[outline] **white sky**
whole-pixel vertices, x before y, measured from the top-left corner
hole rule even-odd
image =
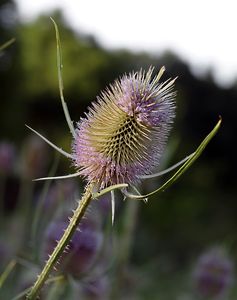
[[[92,34],[105,46],[111,48],[119,48],[123,47],[135,50],[145,50],[159,53],[163,50],[170,49],[175,52],[192,65],[197,72],[200,72],[211,66],[218,81],[223,84],[232,82],[237,76],[237,0],[162,0],[119,0],[117,1],[109,0],[16,0],[19,6],[19,11],[23,20],[30,20],[41,12],[48,12],[52,9],[58,7],[62,8],[67,19],[74,28],[86,33]]]

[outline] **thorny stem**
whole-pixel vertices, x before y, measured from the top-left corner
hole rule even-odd
[[[69,224],[62,237],[59,241],[56,247],[46,263],[41,273],[38,277],[35,283],[31,289],[27,297],[28,300],[35,300],[40,290],[47,278],[50,272],[61,255],[69,242],[79,223],[84,215],[85,212],[92,199],[92,191],[93,187],[92,185],[88,185],[83,196],[81,200],[79,201],[78,206],[74,212],[72,217],[70,220]]]

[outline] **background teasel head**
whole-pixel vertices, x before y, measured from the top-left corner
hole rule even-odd
[[[234,279],[234,265],[232,261],[227,254],[224,248],[218,247],[214,247],[203,253],[199,258],[197,262],[196,267],[194,271],[194,282],[196,286],[198,293],[203,297],[210,299],[226,299],[227,295],[226,295],[230,289],[233,283]]]
[[[126,183],[132,184],[139,181],[139,176],[145,175],[150,173],[154,167],[158,165],[175,115],[175,108],[173,87],[175,79],[166,81],[162,84],[159,81],[166,68],[162,67],[157,75],[152,79],[153,68],[150,68],[147,73],[142,70],[138,72],[125,75],[106,90],[102,94],[92,105],[86,115],[77,125],[76,135],[73,144],[73,156],[74,164],[79,168],[81,175],[85,176],[88,182],[95,182],[99,188],[103,188],[111,184]]]

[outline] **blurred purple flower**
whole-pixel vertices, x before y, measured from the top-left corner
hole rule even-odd
[[[152,80],[152,74],[153,70],[151,67],[146,74],[142,71],[125,75],[104,91],[98,101],[93,103],[86,118],[82,118],[78,125],[75,139],[73,143],[73,158],[75,166],[79,168],[81,175],[85,176],[89,182],[93,182],[97,183],[99,188],[105,187],[111,184],[124,183],[135,183],[139,181],[139,176],[151,173],[152,169],[158,165],[175,115],[175,108],[173,86],[175,80],[169,80],[163,83],[159,83],[159,80],[164,71],[164,67]]]
[[[108,214],[111,210],[111,195],[108,193],[100,197],[99,201],[98,202],[99,213],[101,213],[104,217],[104,218],[108,216]]]
[[[0,145],[0,174],[9,175],[12,171],[14,166],[15,158],[15,147],[11,144],[7,142],[1,142]]]
[[[69,274],[75,277],[81,276],[88,271],[95,261],[98,255],[100,249],[102,245],[102,235],[101,228],[99,227],[97,222],[91,219],[87,218],[82,221],[78,229],[73,236],[68,246],[68,249],[65,251],[60,260],[59,269],[65,273]],[[60,239],[68,225],[67,221],[59,221],[51,224],[47,230],[44,251],[45,256],[52,253],[57,243]]]
[[[66,204],[71,204],[73,199],[73,204],[78,194],[78,189],[76,184],[75,181],[71,180],[64,180],[66,181],[57,182],[53,183],[50,187],[47,194],[46,198],[44,202],[44,207],[46,211],[53,210],[57,209],[58,205],[62,205],[63,201],[65,204],[65,199],[66,201],[67,199]],[[42,200],[38,197],[40,197],[41,193],[39,193],[37,200]]]
[[[21,163],[21,168],[22,174],[24,177],[32,179],[42,175],[44,172],[48,162],[48,156],[49,154],[48,149],[45,143],[40,139],[36,136],[30,136],[28,140],[26,142],[24,146],[22,158]]]
[[[89,281],[84,284],[83,289],[83,299],[90,300],[104,300],[109,299],[109,285],[108,278],[104,276],[101,276],[97,278]]]
[[[221,297],[225,295],[229,289],[232,283],[233,279],[233,265],[232,261],[228,258],[222,249],[218,248],[213,248],[199,257],[194,274],[195,283],[198,291],[201,296],[215,299]]]

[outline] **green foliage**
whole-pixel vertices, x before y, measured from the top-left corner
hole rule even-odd
[[[26,93],[27,97],[33,98],[34,95],[43,95],[47,94],[55,96],[58,90],[58,83],[56,73],[55,64],[56,64],[54,31],[48,17],[40,17],[37,21],[32,24],[24,24],[20,30],[21,54],[20,58],[24,75],[22,85],[22,90]],[[79,97],[82,99],[92,99],[100,88],[100,78],[99,74],[103,74],[103,70],[107,65],[106,54],[103,50],[96,47],[92,47],[87,39],[82,37],[77,37],[74,32],[59,20],[56,21],[62,24],[60,32],[63,45],[63,55],[65,63],[64,70],[64,86],[68,96],[72,100],[80,101]]]

